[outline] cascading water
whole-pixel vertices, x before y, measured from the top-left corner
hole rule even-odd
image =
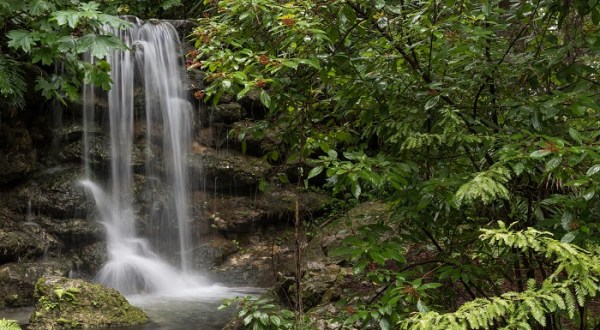
[[[145,23],[135,20],[131,29],[113,32],[121,37],[131,51],[112,51],[107,60],[111,65],[112,88],[108,94],[111,157],[110,182],[103,183],[93,180],[89,154],[91,139],[88,132],[84,138],[85,179],[81,183],[95,200],[101,221],[106,228],[109,259],[97,275],[99,281],[126,294],[145,292],[171,292],[178,289],[199,285],[198,278],[190,275],[192,270],[188,261],[190,248],[188,207],[189,183],[185,157],[191,146],[191,106],[184,93],[185,72],[176,51],[179,41],[175,29],[168,23]],[[146,138],[144,175],[146,179],[145,192],[166,191],[167,198],[149,196],[149,200],[165,200],[164,205],[158,209],[151,204],[145,211],[134,208],[134,193],[135,176],[133,170],[134,136],[134,96],[137,88],[142,88],[145,94],[145,122]],[[87,133],[94,122],[94,89],[87,85],[84,89],[84,128]],[[138,236],[136,229],[136,217],[141,213],[146,215],[146,230],[150,240]],[[177,256],[179,260],[179,268],[172,266],[164,259],[171,257],[169,248],[173,241],[178,242]]]

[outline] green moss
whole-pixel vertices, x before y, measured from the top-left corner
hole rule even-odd
[[[130,305],[124,297],[114,289],[106,288],[98,284],[93,284],[80,280],[73,280],[56,277],[38,281],[36,288],[36,292],[40,297],[36,306],[36,311],[31,317],[29,329],[75,328],[80,327],[89,328],[116,327],[142,324],[148,321],[147,316],[140,309]],[[39,288],[46,288],[42,291],[37,290]]]

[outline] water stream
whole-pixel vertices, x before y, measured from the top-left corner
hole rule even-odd
[[[151,22],[143,24],[140,20],[132,19],[133,28],[116,32],[132,51],[112,51],[107,60],[111,65],[112,88],[108,94],[108,118],[110,134],[110,172],[107,180],[94,174],[89,153],[93,137],[89,131],[98,124],[94,104],[97,96],[93,87],[84,86],[84,158],[85,178],[80,182],[96,205],[96,216],[106,229],[108,260],[97,275],[98,281],[125,294],[130,301],[147,312],[154,323],[130,329],[214,329],[221,328],[230,312],[214,312],[224,298],[255,293],[257,289],[229,288],[208,283],[188,260],[193,246],[190,238],[189,215],[190,178],[187,168],[186,155],[191,150],[192,132],[192,106],[187,97],[184,86],[186,79],[184,66],[178,53],[179,41],[175,29],[168,23]],[[143,193],[152,203],[144,206],[136,205],[136,176],[144,178]],[[140,135],[144,136],[143,167],[134,159],[135,148],[141,146]],[[140,221],[144,223],[144,237],[138,228]],[[143,122],[144,135],[139,133],[139,122]],[[142,101],[146,106],[140,111],[136,104]]]

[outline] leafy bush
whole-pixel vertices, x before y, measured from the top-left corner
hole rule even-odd
[[[244,327],[259,330],[295,329],[295,314],[288,310],[280,307],[268,299],[258,299],[248,296],[227,300],[218,309],[226,308],[232,305],[239,305],[240,310],[237,317],[242,321]]]

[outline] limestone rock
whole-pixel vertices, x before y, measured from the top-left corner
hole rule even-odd
[[[42,329],[47,330],[71,328],[92,328],[119,327],[135,325],[146,323],[148,319],[142,310],[129,304],[127,300],[115,289],[106,288],[98,284],[93,284],[77,279],[71,279],[55,276],[48,276],[39,279],[35,287],[36,309],[30,318],[30,324],[28,328],[32,330]]]

